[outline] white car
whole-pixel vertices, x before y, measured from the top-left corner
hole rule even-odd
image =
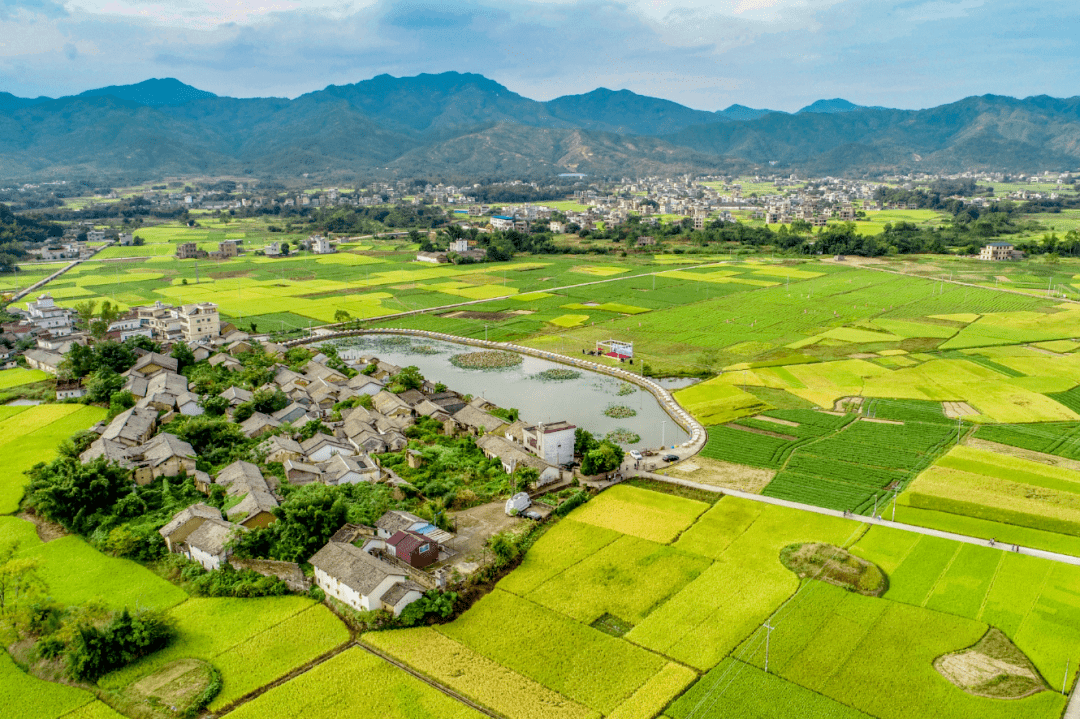
[[[642,454],[637,450],[630,450],[629,455],[636,461],[641,461],[643,458]]]

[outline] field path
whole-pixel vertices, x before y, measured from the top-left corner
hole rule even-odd
[[[713,493],[729,495],[753,501],[836,517],[849,519],[869,525],[879,525],[913,533],[947,539],[963,543],[988,547],[988,541],[984,539],[928,528],[894,522],[881,518],[875,518],[862,515],[847,515],[843,512],[781,499],[703,484],[644,471],[623,468],[629,476],[636,476]],[[1080,557],[1026,547],[1019,547],[1020,553],[1070,565],[1080,566]],[[1080,702],[1076,702],[1075,714],[1066,714],[1066,719],[1080,719]],[[1012,551],[1012,546],[1000,543],[995,546],[1003,552]]]

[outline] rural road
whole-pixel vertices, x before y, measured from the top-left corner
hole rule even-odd
[[[871,525],[878,525],[919,534],[987,547],[989,543],[984,539],[860,515],[845,516],[843,512],[781,499],[698,483],[643,471],[630,470],[626,474],[714,493],[734,496],[752,501],[853,520]],[[1061,563],[1080,566],[1080,557],[1020,546],[1020,553]],[[1075,715],[1067,714],[1065,719],[1080,719],[1080,703],[1077,703]],[[1012,551],[1012,546],[1000,543],[995,546],[1002,551]]]

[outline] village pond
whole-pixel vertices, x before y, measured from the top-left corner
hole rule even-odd
[[[686,441],[689,435],[670,418],[652,394],[639,387],[602,374],[573,368],[577,376],[571,379],[547,379],[539,375],[545,371],[571,369],[565,365],[524,355],[520,364],[498,369],[477,370],[458,367],[449,361],[453,356],[476,351],[473,347],[449,342],[387,334],[361,336],[335,341],[344,360],[352,362],[362,357],[373,357],[400,366],[416,365],[427,380],[443,383],[454,391],[483,398],[501,407],[519,409],[522,420],[533,423],[564,420],[589,431],[598,438],[621,429],[640,436],[639,442],[624,445],[626,449],[670,447]],[[604,414],[611,407],[629,408],[635,412],[634,416],[610,417]]]

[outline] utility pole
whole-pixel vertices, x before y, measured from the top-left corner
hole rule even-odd
[[[894,498],[892,512],[892,521],[895,522],[896,505],[898,497],[898,491],[899,487],[898,486],[894,488]]]
[[[666,449],[666,420],[661,420],[662,430],[662,447]]]
[[[765,664],[764,671],[768,674],[771,633],[774,628],[768,620],[764,625],[767,630],[765,660]]]
[[[1062,691],[1061,692],[1064,696],[1066,688],[1070,665],[1070,660],[1067,659],[1067,663],[1065,675],[1063,679]]]
[[[958,428],[957,441],[957,445],[959,445],[961,440],[962,424],[962,416],[958,416]]]

